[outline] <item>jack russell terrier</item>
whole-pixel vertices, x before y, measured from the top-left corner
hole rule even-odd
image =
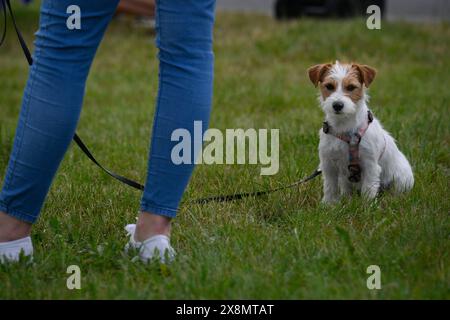
[[[333,203],[338,202],[341,196],[351,195],[353,189],[361,191],[362,195],[369,199],[375,198],[380,190],[392,186],[396,192],[408,191],[413,187],[414,181],[412,169],[404,154],[399,150],[394,140],[373,115],[367,105],[369,98],[366,91],[375,78],[376,70],[366,65],[356,64],[342,64],[337,62],[333,64],[322,64],[314,66],[308,69],[309,78],[314,85],[320,88],[319,102],[325,114],[325,121],[321,130],[319,147],[320,167],[323,173],[324,182],[323,186],[324,194],[322,202],[327,203]]]

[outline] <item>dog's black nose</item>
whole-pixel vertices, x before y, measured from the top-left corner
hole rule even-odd
[[[340,101],[337,101],[332,104],[333,109],[337,112],[341,111],[344,107],[344,103]]]

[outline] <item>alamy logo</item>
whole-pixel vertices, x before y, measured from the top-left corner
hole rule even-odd
[[[75,5],[71,5],[67,7],[66,13],[71,15],[67,18],[66,23],[66,25],[69,30],[73,30],[75,29],[80,30],[81,28],[81,10],[79,6]]]
[[[259,164],[266,166],[261,168],[260,175],[273,175],[279,172],[279,129],[270,129],[270,153],[268,149],[269,139],[269,131],[265,129],[256,130],[251,128],[246,130],[242,129],[225,129],[225,136],[220,130],[212,128],[207,130],[202,135],[202,121],[194,121],[193,138],[187,129],[180,128],[173,131],[171,137],[171,141],[179,142],[172,148],[171,155],[172,162],[177,165],[184,164]],[[204,142],[208,143],[203,147]]]
[[[71,265],[67,268],[66,273],[68,274],[72,274],[67,278],[66,285],[69,290],[77,289],[80,290],[81,288],[81,271],[79,266],[77,265]]]
[[[373,289],[380,290],[381,288],[381,270],[379,266],[377,265],[371,265],[366,269],[367,274],[371,274],[367,279],[366,285],[369,290],[375,290]]]
[[[369,30],[377,30],[381,29],[381,10],[379,6],[375,5],[369,5],[365,13],[370,14],[366,22],[366,25]]]

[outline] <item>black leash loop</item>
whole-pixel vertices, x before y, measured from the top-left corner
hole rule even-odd
[[[317,168],[310,176],[286,186],[267,190],[245,193],[227,195],[223,195],[196,199],[188,203],[204,204],[212,202],[229,202],[239,200],[250,197],[258,197],[297,186],[309,181],[321,174],[321,170]],[[85,155],[97,166],[103,171],[115,179],[135,189],[143,191],[145,186],[135,181],[120,175],[106,168],[98,162],[89,149],[84,143],[77,133],[74,133],[73,140]],[[2,45],[6,37],[7,25],[7,15],[6,10],[9,10],[12,22],[25,56],[30,66],[33,64],[33,60],[25,41],[18,27],[11,7],[10,0],[0,0],[0,2],[4,11],[4,27],[0,41],[0,46]]]

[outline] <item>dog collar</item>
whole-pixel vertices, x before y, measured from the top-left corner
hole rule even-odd
[[[361,181],[361,170],[359,152],[359,145],[362,138],[373,121],[373,116],[370,110],[368,110],[367,120],[363,126],[355,130],[351,130],[343,133],[336,133],[326,120],[323,124],[323,132],[326,134],[330,134],[339,139],[345,142],[349,145],[349,162],[348,169],[350,173],[348,178],[350,182],[354,182],[355,183]]]

